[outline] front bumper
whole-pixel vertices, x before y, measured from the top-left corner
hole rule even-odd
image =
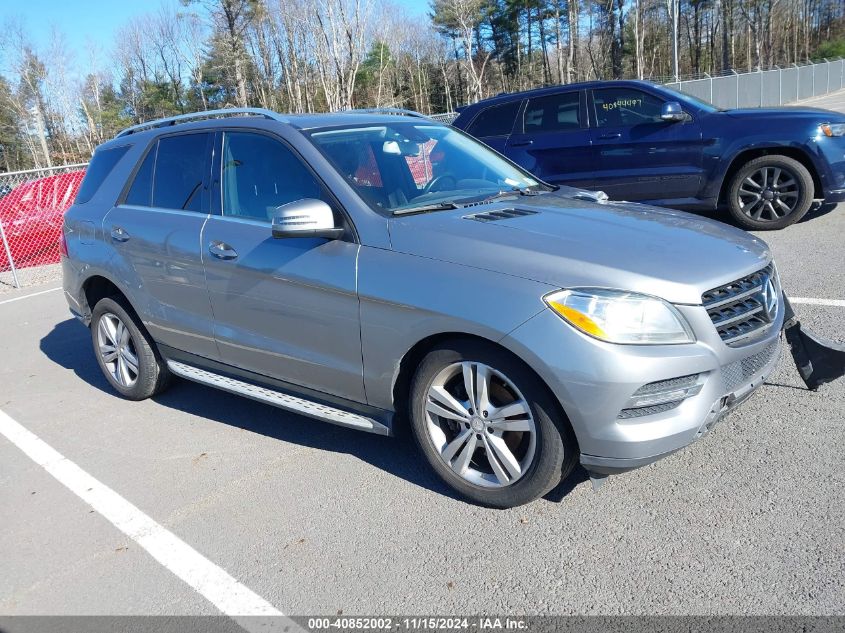
[[[839,203],[845,201],[845,189],[835,189],[827,192],[824,198],[824,203]]]
[[[503,342],[531,364],[558,398],[571,423],[579,444],[582,465],[592,472],[606,474],[621,472],[649,464],[688,445],[709,433],[724,416],[751,396],[774,370],[781,352],[781,332],[784,310],[782,302],[773,323],[751,343],[740,347],[728,347],[720,338],[702,306],[678,306],[693,328],[698,340],[695,344],[654,346],[612,345],[583,335],[547,310],[511,333]],[[670,409],[630,418],[619,417],[632,395],[646,384],[699,374],[700,391]]]
[[[702,421],[691,437],[687,435],[676,436],[682,443],[676,448],[661,454],[635,458],[616,458],[582,454],[581,463],[591,472],[602,474],[612,474],[619,473],[650,464],[669,455],[708,434],[726,415],[744,402],[761,386],[777,365],[782,347],[780,339],[778,339],[759,355],[769,358],[763,367],[745,375],[742,369],[742,361],[739,362],[739,368],[722,368],[722,379],[726,382],[731,379],[727,375],[742,375],[743,381],[736,388],[721,395],[713,402]]]

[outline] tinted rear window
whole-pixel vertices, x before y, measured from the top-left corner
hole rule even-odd
[[[526,108],[524,116],[524,129],[526,133],[575,130],[580,129],[580,97],[579,92],[570,92],[531,99]]]
[[[485,137],[510,135],[521,101],[515,101],[508,103],[494,106],[487,108],[477,115],[467,130],[468,133],[479,138]]]
[[[153,182],[152,206],[161,208],[202,211],[202,187],[206,164],[207,133],[196,133],[161,138],[158,143]]]
[[[126,204],[142,206],[151,206],[152,184],[153,169],[155,162],[158,141],[152,147],[148,152],[136,174],[133,182],[125,200]]]
[[[97,191],[118,162],[129,149],[129,145],[104,150],[100,150],[96,152],[87,168],[86,173],[75,200],[76,204],[83,204],[89,201]]]

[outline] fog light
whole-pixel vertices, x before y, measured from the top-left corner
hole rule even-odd
[[[696,385],[692,387],[638,397],[633,397],[629,400],[627,408],[636,408],[671,402],[680,401],[698,393],[701,389],[701,385]]]
[[[701,391],[703,384],[699,381],[700,373],[666,380],[649,383],[639,388],[631,397],[625,405],[625,410],[636,409],[669,403],[677,403],[697,394]]]

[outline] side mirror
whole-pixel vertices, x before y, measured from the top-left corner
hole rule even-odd
[[[331,239],[337,239],[343,236],[345,229],[335,226],[333,213],[329,205],[320,200],[306,198],[280,206],[275,210],[272,222],[272,237],[277,238],[316,237]]]
[[[663,103],[661,111],[661,120],[669,122],[678,122],[686,120],[687,116],[679,102],[672,101]]]

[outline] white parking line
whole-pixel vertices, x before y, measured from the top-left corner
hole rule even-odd
[[[823,306],[845,307],[845,300],[829,299],[825,299],[793,297],[789,297],[790,303],[797,304],[803,304]]]
[[[38,292],[28,294],[1,301],[0,300],[0,305],[8,303],[14,302],[36,296],[60,290],[62,290],[62,287],[56,287],[52,288]]]
[[[0,432],[36,463],[149,553],[161,564],[209,601],[224,614],[234,618],[245,629],[260,628],[264,631],[277,628],[261,617],[261,623],[242,618],[248,616],[283,616],[282,612],[256,594],[115,492],[73,463],[0,409]],[[299,629],[285,617],[272,623],[280,626],[283,622],[292,630]]]

